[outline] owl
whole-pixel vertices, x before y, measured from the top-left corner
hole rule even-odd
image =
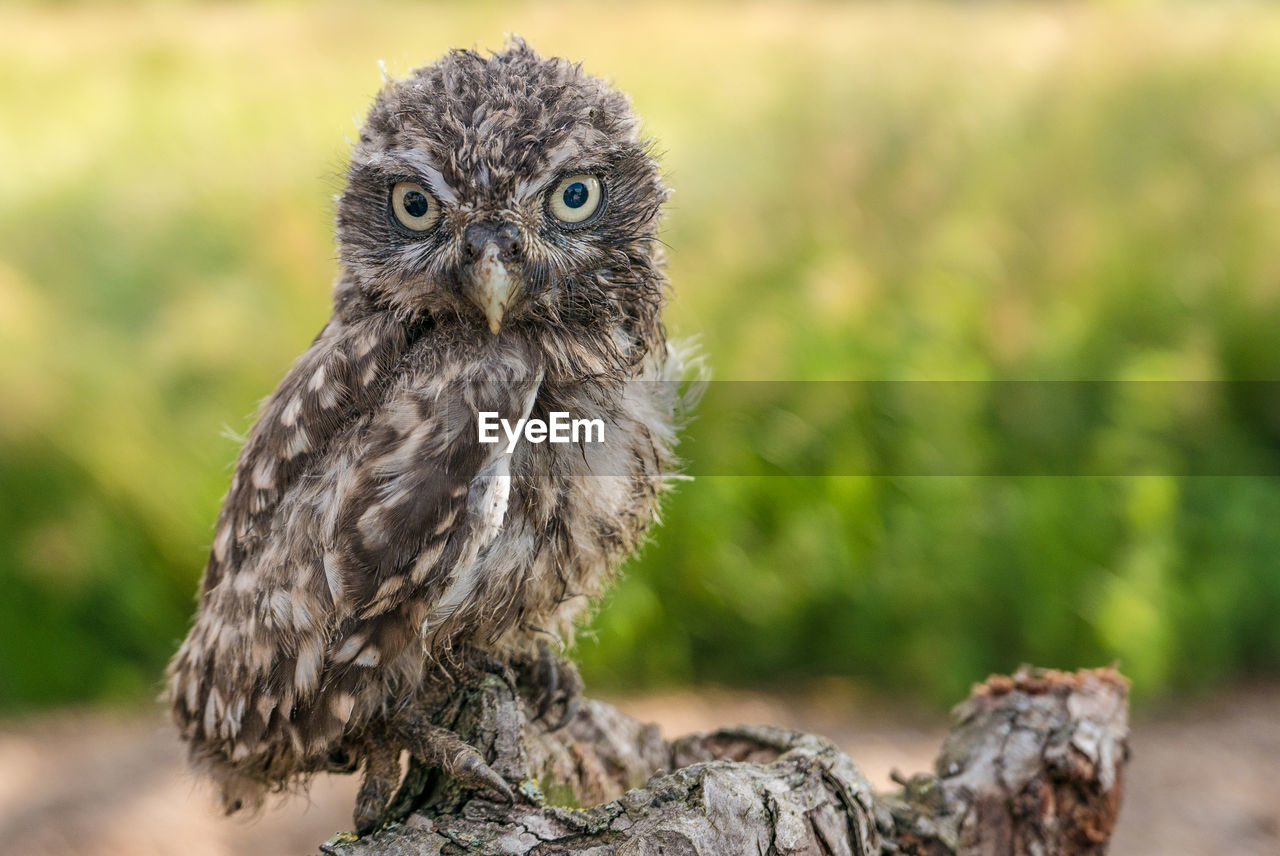
[[[566,60],[545,59],[517,39],[493,55],[459,50],[382,88],[367,115],[337,203],[338,272],[331,318],[263,404],[241,453],[215,527],[194,625],[169,666],[167,700],[195,770],[213,779],[228,812],[259,807],[268,793],[299,787],[320,771],[362,772],[354,819],[360,833],[376,827],[399,778],[401,753],[509,799],[512,791],[470,744],[431,722],[450,678],[469,667],[535,676],[531,698],[556,692],[555,652],[570,641],[575,623],[654,521],[673,467],[682,360],[668,343],[661,317],[667,285],[657,227],[666,189],[625,96]],[[567,431],[566,419],[600,430]]]

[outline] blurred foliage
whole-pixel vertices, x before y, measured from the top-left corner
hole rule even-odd
[[[699,334],[716,377],[727,379],[1110,379],[1227,381],[1280,378],[1280,12],[1263,6],[1019,6],[546,4],[5,7],[0,24],[0,709],[147,696],[186,625],[215,514],[247,416],[323,322],[334,268],[330,219],[350,134],[379,83],[377,58],[399,74],[455,45],[499,46],[504,31],[521,31],[541,51],[579,58],[629,91],[662,149],[674,195],[665,234],[676,291],[669,317],[677,334]],[[579,650],[592,685],[615,688],[698,681],[771,682],[832,672],[943,701],[974,680],[1025,661],[1068,667],[1120,659],[1145,698],[1280,668],[1280,486],[1274,477],[772,477],[763,466],[754,475],[706,477],[679,486],[653,542],[608,600]],[[1105,456],[1148,443],[1161,401],[1108,399],[1105,435],[1081,438]],[[1275,402],[1236,395],[1224,441],[1245,457],[1276,455]],[[963,436],[1018,459],[1018,439],[982,421],[981,383],[928,436]],[[839,455],[865,441],[907,463],[946,453],[893,424],[847,427]],[[820,454],[812,472],[852,472]],[[1183,449],[1156,447],[1177,474]]]

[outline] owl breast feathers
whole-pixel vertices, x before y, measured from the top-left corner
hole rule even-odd
[[[544,60],[518,40],[497,55],[455,52],[379,92],[354,151],[337,214],[340,268],[331,319],[263,405],[237,465],[215,529],[195,624],[169,667],[169,700],[195,766],[218,781],[228,810],[261,804],[263,795],[332,766],[334,756],[359,762],[394,717],[430,701],[440,667],[473,648],[507,663],[534,656],[546,639],[568,641],[574,620],[643,536],[672,467],[679,362],[668,347],[660,316],[666,285],[656,229],[664,188],[625,97],[561,59]],[[547,419],[556,411],[603,423],[603,434],[573,443],[480,443],[478,414]]]

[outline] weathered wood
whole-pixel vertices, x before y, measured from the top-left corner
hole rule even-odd
[[[569,726],[553,733],[528,720],[523,704],[504,681],[493,677],[461,691],[447,718],[450,725],[488,755],[495,769],[519,784],[517,805],[503,805],[413,768],[400,797],[407,821],[356,841],[343,836],[321,847],[324,853],[345,856],[424,856],[450,853],[619,856],[702,854],[833,854],[840,856],[883,854],[1002,854],[1067,856],[1104,853],[1118,813],[1122,770],[1127,754],[1127,681],[1111,668],[1070,673],[1025,669],[1011,677],[992,677],[954,711],[955,722],[932,772],[911,777],[893,794],[876,794],[848,757],[823,738],[770,727],[741,726],[664,742],[654,726],[637,723],[607,704],[586,700]]]

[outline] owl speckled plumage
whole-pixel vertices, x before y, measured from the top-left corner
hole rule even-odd
[[[666,284],[656,222],[666,191],[625,96],[563,59],[543,59],[518,39],[493,56],[459,50],[381,89],[355,146],[337,216],[340,267],[331,319],[265,402],[240,457],[214,533],[195,624],[169,667],[168,699],[195,766],[217,782],[228,811],[261,805],[265,795],[337,766],[365,771],[355,818],[359,831],[374,827],[398,778],[401,750],[474,784],[507,793],[507,786],[466,743],[428,721],[449,664],[477,660],[525,668],[572,634],[573,623],[652,523],[671,466],[678,402],[668,381],[680,372],[660,318]],[[481,444],[476,420],[483,410],[514,421],[560,411],[605,422],[602,442]]]

